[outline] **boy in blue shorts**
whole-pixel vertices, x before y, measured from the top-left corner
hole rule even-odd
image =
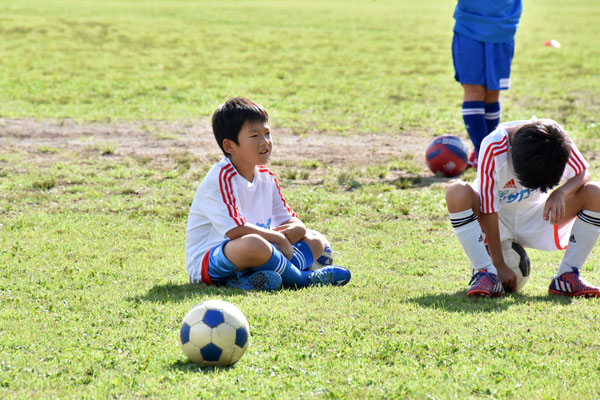
[[[191,206],[186,229],[186,268],[191,282],[229,286],[247,290],[276,290],[282,286],[299,288],[311,285],[345,285],[352,278],[349,270],[343,267],[331,265],[316,269],[312,262],[323,255],[327,241],[319,232],[307,229],[285,200],[275,175],[265,166],[270,158],[273,145],[267,111],[260,105],[244,98],[233,98],[222,105],[213,113],[212,121],[213,133],[225,157],[209,171],[199,186]]]
[[[600,236],[600,184],[590,181],[589,165],[562,127],[552,120],[533,120],[504,123],[482,141],[477,178],[472,186],[463,182],[454,182],[447,188],[446,201],[453,229],[471,263],[473,274],[466,296],[479,296],[496,297],[504,294],[504,287],[516,291],[517,281],[515,273],[505,265],[500,242],[512,239],[525,247],[543,250],[566,250],[556,274],[551,281],[548,291],[554,295],[600,297],[600,288],[589,284],[579,276],[579,272]]]
[[[462,113],[465,126],[475,148],[469,158],[470,164],[476,167],[477,157],[482,139],[495,129],[500,121],[501,109],[499,97],[500,91],[509,89],[511,64],[514,52],[514,40],[522,9],[522,0],[458,0],[454,15],[455,21],[452,51],[456,80],[462,84],[464,91]]]

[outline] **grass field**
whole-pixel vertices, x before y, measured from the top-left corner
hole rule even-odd
[[[449,398],[600,399],[599,304],[596,300],[548,297],[546,289],[562,254],[529,251],[534,270],[524,292],[495,300],[467,300],[468,265],[448,221],[443,198],[448,180],[431,177],[422,160],[424,146],[435,134],[452,133],[466,137],[460,116],[461,88],[454,81],[450,54],[453,2],[365,1],[64,1],[0,0],[0,398]],[[325,233],[333,244],[336,262],[351,268],[354,280],[346,287],[255,293],[187,284],[184,245],[186,216],[197,185],[219,155],[206,120],[219,103],[234,95],[249,96],[269,108],[276,139],[272,169],[278,174],[288,201],[308,225]],[[599,180],[600,144],[598,123],[600,82],[599,6],[596,1],[526,0],[517,39],[511,90],[503,94],[503,120],[550,116],[566,126],[592,166],[592,179]],[[244,312],[251,326],[251,346],[232,369],[201,369],[187,362],[178,346],[178,330],[184,314],[198,302],[215,298],[233,302]],[[600,254],[596,248],[582,271],[589,282],[600,283]],[[549,38],[561,41],[561,50],[541,46]],[[474,179],[470,170],[462,178]]]

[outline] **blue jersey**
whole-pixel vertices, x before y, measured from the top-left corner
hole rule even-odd
[[[454,15],[456,22],[453,31],[481,42],[508,42],[513,41],[522,11],[522,0],[459,0]]]

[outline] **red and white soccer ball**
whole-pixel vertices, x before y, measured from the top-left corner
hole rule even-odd
[[[444,135],[436,138],[427,146],[426,153],[426,161],[429,168],[432,172],[436,174],[440,173],[447,177],[453,177],[461,174],[466,168],[468,164],[468,147],[461,139],[456,136],[450,135]]]

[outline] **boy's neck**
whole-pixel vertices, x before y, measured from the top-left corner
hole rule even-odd
[[[253,182],[254,176],[255,166],[253,165],[242,165],[242,163],[236,162],[231,158],[229,160],[239,174],[245,179],[249,182]]]

